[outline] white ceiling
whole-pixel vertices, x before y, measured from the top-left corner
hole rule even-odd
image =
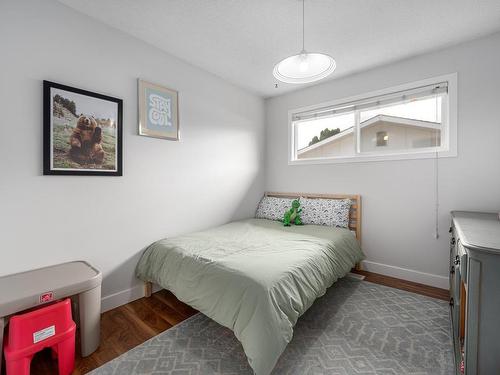
[[[229,81],[266,97],[277,95],[303,86],[280,83],[278,88],[273,87],[276,82],[272,74],[274,64],[288,55],[298,53],[300,49],[301,15],[301,2],[295,0],[58,0],[65,4],[124,32],[132,35]],[[500,0],[306,0],[306,50],[329,53],[337,60],[337,69],[329,78],[335,78],[488,34],[500,30]]]

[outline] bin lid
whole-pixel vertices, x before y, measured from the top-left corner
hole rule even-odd
[[[85,261],[74,261],[0,277],[0,317],[6,316],[16,312],[30,308],[34,306],[80,293],[84,291],[92,289],[101,284],[102,276],[100,272]]]

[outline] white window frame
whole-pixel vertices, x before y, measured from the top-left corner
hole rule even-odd
[[[457,146],[457,73],[453,73],[391,87],[363,94],[322,103],[310,106],[298,108],[288,111],[288,165],[323,164],[379,161],[426,159],[440,157],[455,157],[458,155]],[[378,96],[389,95],[401,91],[410,90],[424,86],[436,84],[442,82],[447,82],[448,86],[448,92],[447,99],[443,104],[443,108],[448,108],[442,112],[443,122],[447,120],[447,126],[443,128],[441,139],[443,143],[441,147],[429,149],[416,150],[386,153],[378,152],[366,153],[368,152],[358,153],[354,156],[343,156],[297,159],[296,155],[295,140],[297,137],[297,128],[292,120],[296,114],[304,112],[312,111],[327,107],[341,106],[345,104],[364,100]],[[355,147],[357,147],[359,132],[355,128]]]

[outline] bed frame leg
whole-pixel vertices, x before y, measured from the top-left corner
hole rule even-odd
[[[144,285],[144,296],[147,297],[151,297],[152,293],[152,283],[150,282],[145,282]]]

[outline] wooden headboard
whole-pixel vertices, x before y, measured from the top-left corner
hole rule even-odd
[[[272,197],[297,198],[302,197],[312,199],[318,198],[327,199],[350,199],[352,203],[351,204],[349,222],[349,229],[355,232],[359,243],[361,243],[361,195],[339,194],[324,194],[302,193],[293,193],[271,192],[266,192],[265,195]]]

